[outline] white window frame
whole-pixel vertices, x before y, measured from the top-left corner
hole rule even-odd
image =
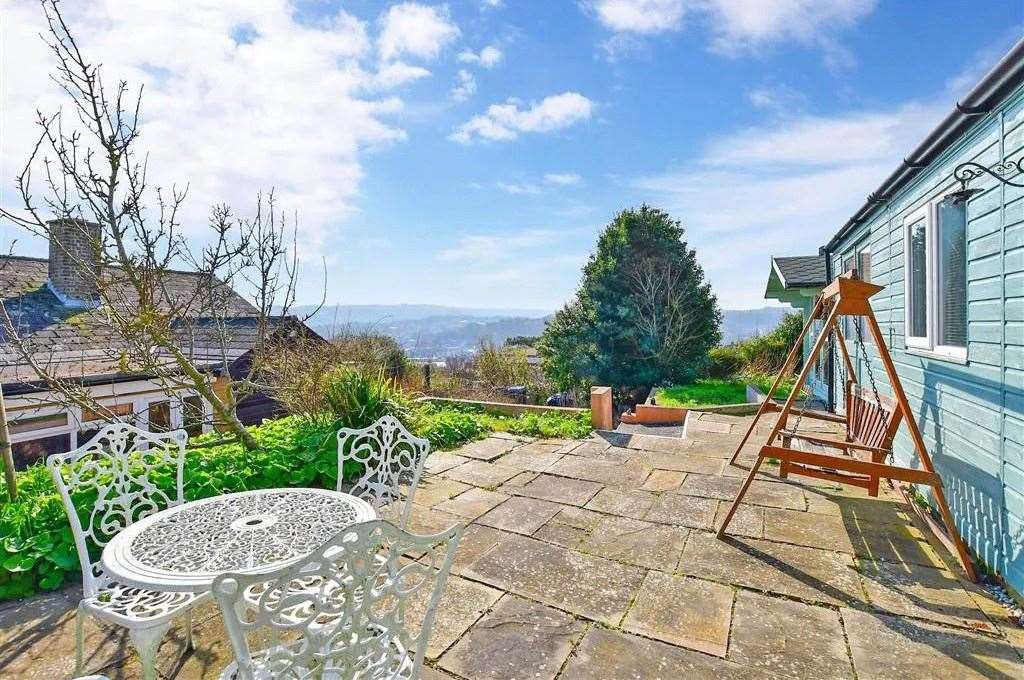
[[[967,358],[967,346],[962,347],[936,344],[938,319],[936,313],[940,291],[938,283],[938,271],[939,267],[937,206],[945,197],[940,196],[908,214],[903,220],[904,240],[904,338],[908,351],[938,358],[966,362]],[[910,228],[923,221],[925,230],[926,285],[926,336],[911,336],[911,312],[912,294],[910,282]]]

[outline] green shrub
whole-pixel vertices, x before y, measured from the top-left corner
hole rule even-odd
[[[709,356],[708,375],[713,378],[728,378],[734,376],[742,370],[745,362],[744,358],[737,347],[733,345],[713,347],[709,352]]]
[[[430,440],[432,447],[439,449],[450,449],[482,436],[491,431],[499,431],[526,436],[548,438],[584,438],[593,430],[589,410],[578,413],[553,412],[527,412],[517,416],[511,416],[489,413],[474,405],[440,402],[425,402],[417,407],[413,427],[418,435]]]
[[[411,416],[410,403],[407,398],[382,371],[372,374],[348,368],[337,368],[324,379],[324,398],[333,418],[334,427],[357,428],[366,427],[385,415],[392,415],[404,423],[409,423]]]

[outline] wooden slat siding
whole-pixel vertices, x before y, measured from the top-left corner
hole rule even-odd
[[[988,177],[971,184],[986,191],[972,198],[968,213],[968,302],[969,364],[963,365],[906,353],[904,334],[905,289],[903,219],[907,213],[948,190],[951,170],[962,161],[973,160],[989,165],[1004,157],[1015,158],[1024,155],[1024,91],[1018,91],[926,172],[878,210],[835,250],[832,271],[841,271],[843,250],[857,243],[871,242],[873,281],[886,286],[871,302],[926,442],[947,487],[949,501],[961,533],[982,560],[1002,574],[1019,591],[1024,591],[1024,552],[1018,543],[1024,532],[1024,189],[1002,187]],[[910,464],[911,441],[902,427],[893,441],[896,461]],[[882,394],[892,394],[871,344],[866,349]],[[844,371],[837,370],[837,402],[842,400]]]

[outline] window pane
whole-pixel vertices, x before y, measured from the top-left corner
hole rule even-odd
[[[15,434],[57,427],[67,426],[68,420],[66,413],[46,415],[27,417],[15,417],[10,424],[10,433]]]
[[[966,217],[966,203],[947,198],[938,205],[938,269],[939,293],[937,313],[938,331],[938,344],[965,348],[967,341]]]
[[[63,434],[50,437],[15,443],[12,444],[12,454],[16,469],[21,470],[43,459],[50,454],[67,452],[70,448],[70,434]]]
[[[911,226],[908,247],[908,258],[909,270],[906,275],[910,323],[909,335],[913,337],[927,337],[927,263],[926,230],[925,223],[922,221]]]
[[[165,401],[151,402],[147,407],[148,412],[149,430],[153,432],[168,432],[171,428],[171,422],[170,401],[164,400]]]
[[[105,411],[96,411],[89,409],[83,409],[82,414],[82,421],[85,422],[100,420],[106,421],[110,419],[106,412],[107,410],[112,414],[125,420],[130,420],[130,417],[133,413],[133,408],[131,403],[123,404],[104,404]]]
[[[862,281],[871,282],[871,254],[870,249],[866,248],[858,252],[857,257],[857,270],[858,276]],[[866,323],[862,317],[856,317],[854,322],[861,332],[861,336],[866,344],[870,344],[873,340]]]

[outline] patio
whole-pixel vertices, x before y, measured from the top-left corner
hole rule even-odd
[[[733,537],[719,542],[711,532],[727,508],[746,471],[726,464],[749,419],[711,414],[693,415],[685,441],[638,434],[605,434],[578,443],[497,435],[427,459],[428,474],[417,493],[411,529],[431,533],[457,522],[468,523],[431,638],[424,678],[808,678],[1024,677],[1024,631],[1010,623],[1002,607],[977,587],[962,580],[952,557],[911,522],[899,495],[888,491],[873,500],[862,491],[804,478],[782,483],[770,466],[753,486],[730,529]],[[68,678],[74,663],[74,611],[80,593],[72,589],[0,607],[0,678]],[[197,611],[196,651],[184,655],[182,630],[174,628],[161,649],[158,665],[164,678],[216,678],[232,657],[213,603]],[[122,631],[102,628],[87,623],[87,669],[116,678],[136,678],[140,668]]]

